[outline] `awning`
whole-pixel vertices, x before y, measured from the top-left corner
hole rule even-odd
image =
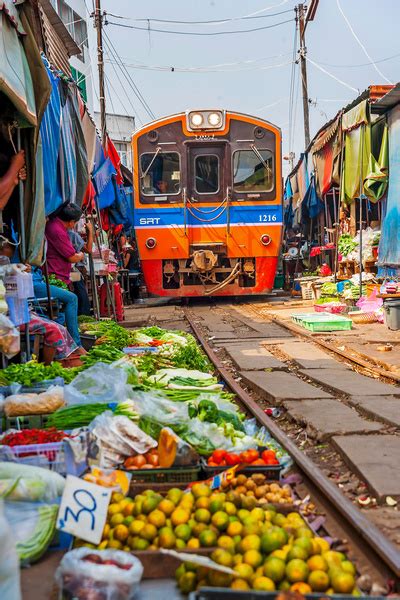
[[[9,116],[10,121],[16,120],[20,127],[37,125],[36,110],[34,92],[31,74],[21,38],[25,33],[21,23],[17,9],[12,0],[0,1],[0,104],[3,118]]]

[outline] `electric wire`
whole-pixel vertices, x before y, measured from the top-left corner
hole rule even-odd
[[[230,35],[245,33],[255,32],[269,29],[277,27],[284,24],[291,23],[294,19],[290,19],[283,21],[267,26],[243,30],[231,31],[205,32],[190,32],[173,30],[169,30],[146,27],[142,27],[120,23],[117,23],[113,21],[107,21],[107,24],[119,27],[154,33],[160,33],[177,35],[202,36],[207,36]]]
[[[358,68],[362,67],[369,66],[375,63],[376,64],[389,61],[399,57],[400,53],[398,53],[388,57],[370,62],[358,64],[346,65],[340,64],[342,65],[328,63],[319,61],[319,64],[326,66],[341,68]]]
[[[298,23],[296,19],[296,24],[294,32],[293,44],[292,55],[292,65],[290,78],[289,101],[289,130],[288,134],[289,142],[289,152],[293,151],[292,150],[293,136],[293,109],[295,85],[296,71],[296,59],[297,43],[298,27]]]
[[[353,87],[337,77],[328,71],[320,65],[311,59],[307,56],[305,56],[306,60],[318,69],[339,83],[357,93],[359,93],[359,90]]]
[[[161,68],[151,68],[141,67],[146,70],[155,70],[161,72],[168,72],[191,73],[195,73],[199,74],[206,73],[226,73],[249,72],[253,71],[268,70],[283,67],[292,64],[292,61],[285,61],[287,62],[280,63],[273,65],[265,65],[256,67],[236,69],[212,69],[208,70],[204,69],[199,70],[191,69],[182,69],[173,67]],[[126,68],[142,69],[135,64],[121,62]],[[107,62],[113,62],[108,60]]]
[[[286,10],[266,15],[248,15],[223,19],[203,20],[178,20],[155,18],[150,17],[146,18],[136,18],[123,16],[114,14],[107,11],[106,15],[114,18],[137,22],[147,22],[193,25],[207,25],[220,24],[243,20],[248,20],[269,18],[293,12],[293,9],[288,9]]]
[[[346,23],[352,34],[355,39],[372,65],[376,71],[386,82],[390,84],[392,83],[382,72],[377,66],[368,52],[366,48],[357,35],[354,30],[349,20],[344,12],[342,8],[339,0],[336,0],[337,6]]]

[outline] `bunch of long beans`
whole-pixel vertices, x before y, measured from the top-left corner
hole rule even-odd
[[[54,427],[60,430],[68,430],[76,428],[88,426],[94,418],[106,411],[111,410],[117,415],[126,416],[132,420],[136,420],[140,417],[132,408],[131,402],[123,402],[118,405],[106,403],[95,403],[80,405],[75,405],[57,410],[57,411],[49,416],[46,424],[46,428]]]

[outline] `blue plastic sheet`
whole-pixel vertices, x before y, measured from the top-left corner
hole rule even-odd
[[[92,179],[98,199],[99,210],[107,208],[113,204],[116,199],[116,190],[112,178],[116,176],[116,171],[110,159],[105,156],[100,140],[98,138],[96,142],[95,161]]]
[[[389,177],[388,192],[386,204],[386,213],[382,224],[381,235],[378,254],[379,258],[378,264],[381,268],[385,267],[392,268],[400,267],[400,158],[400,105],[397,106],[391,110],[388,117],[389,137]]]

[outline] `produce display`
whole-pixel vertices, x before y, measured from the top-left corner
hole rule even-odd
[[[10,395],[5,399],[4,406],[4,412],[7,417],[10,417],[24,415],[39,415],[52,413],[64,405],[64,395],[63,388],[59,386],[52,386],[44,392],[38,394],[34,393],[22,393]]]
[[[280,464],[278,459],[276,457],[276,453],[272,450],[265,450],[260,452],[256,449],[247,450],[239,454],[232,453],[221,449],[216,449],[207,461],[208,466],[231,466],[239,464],[249,465],[254,467],[257,466],[275,466]]]
[[[10,433],[0,436],[0,445],[3,445],[11,447],[24,445],[41,444],[52,443],[61,441],[69,436],[64,432],[54,428],[46,430],[38,429],[25,429],[18,431],[14,431]]]

